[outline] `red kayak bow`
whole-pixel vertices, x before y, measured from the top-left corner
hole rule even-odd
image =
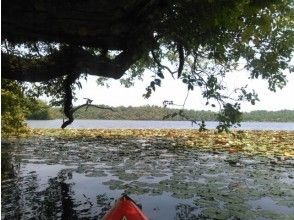
[[[139,208],[133,200],[129,197],[125,195],[123,196],[117,200],[113,207],[108,211],[102,219],[103,220],[148,220],[148,219]]]

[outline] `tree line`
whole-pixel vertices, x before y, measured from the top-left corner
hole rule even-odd
[[[188,110],[165,108],[164,107],[145,105],[147,106],[133,107],[131,106],[127,107],[123,106],[115,107],[111,107],[114,111],[110,111],[106,109],[98,109],[93,107],[89,107],[86,111],[86,108],[82,108],[75,112],[75,118],[80,119],[90,119],[113,120],[177,120],[216,121],[217,119],[217,113],[212,111],[202,111]],[[282,110],[276,111],[256,110],[258,111],[243,112],[242,117],[243,121],[261,121],[284,122],[294,122],[294,110]],[[60,108],[51,108],[49,115],[52,117],[47,119],[54,119],[63,118],[62,109]],[[37,118],[33,118],[34,114],[30,114],[30,119],[39,119]],[[105,107],[110,107],[108,106],[102,106]]]

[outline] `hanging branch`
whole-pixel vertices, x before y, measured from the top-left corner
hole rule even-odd
[[[71,87],[72,85],[78,77],[80,75],[76,74],[69,74],[64,81],[63,85],[64,91],[64,113],[68,120],[64,122],[63,123],[61,127],[63,129],[73,122],[74,121],[73,112],[73,106],[72,102],[73,98],[72,89]]]
[[[178,74],[178,78],[180,78],[183,70],[184,64],[184,49],[182,45],[183,44],[178,43],[177,45],[177,49],[179,56],[179,61]]]

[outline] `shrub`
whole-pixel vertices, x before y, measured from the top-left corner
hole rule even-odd
[[[1,89],[1,133],[3,136],[12,135],[18,135],[27,131],[28,130],[25,121],[25,115],[27,110],[25,106],[23,104],[23,98],[21,95],[20,89],[16,83],[12,83],[7,87],[3,89]],[[8,88],[12,89],[14,90],[8,90]]]

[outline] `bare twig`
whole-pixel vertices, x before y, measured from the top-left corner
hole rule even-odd
[[[108,107],[101,106],[97,105],[89,104],[85,103],[87,104],[83,104],[73,109],[73,113],[79,109],[86,106],[87,107],[91,106],[96,108],[109,110],[114,111],[112,108]]]
[[[178,71],[173,71],[168,67],[164,65],[161,64],[161,63],[156,56],[153,50],[151,51],[152,55],[152,56],[156,64],[161,67],[167,70],[172,76],[173,78],[173,74],[174,74]]]
[[[188,90],[183,104],[182,107],[184,108],[188,97],[189,95],[190,90]]]

